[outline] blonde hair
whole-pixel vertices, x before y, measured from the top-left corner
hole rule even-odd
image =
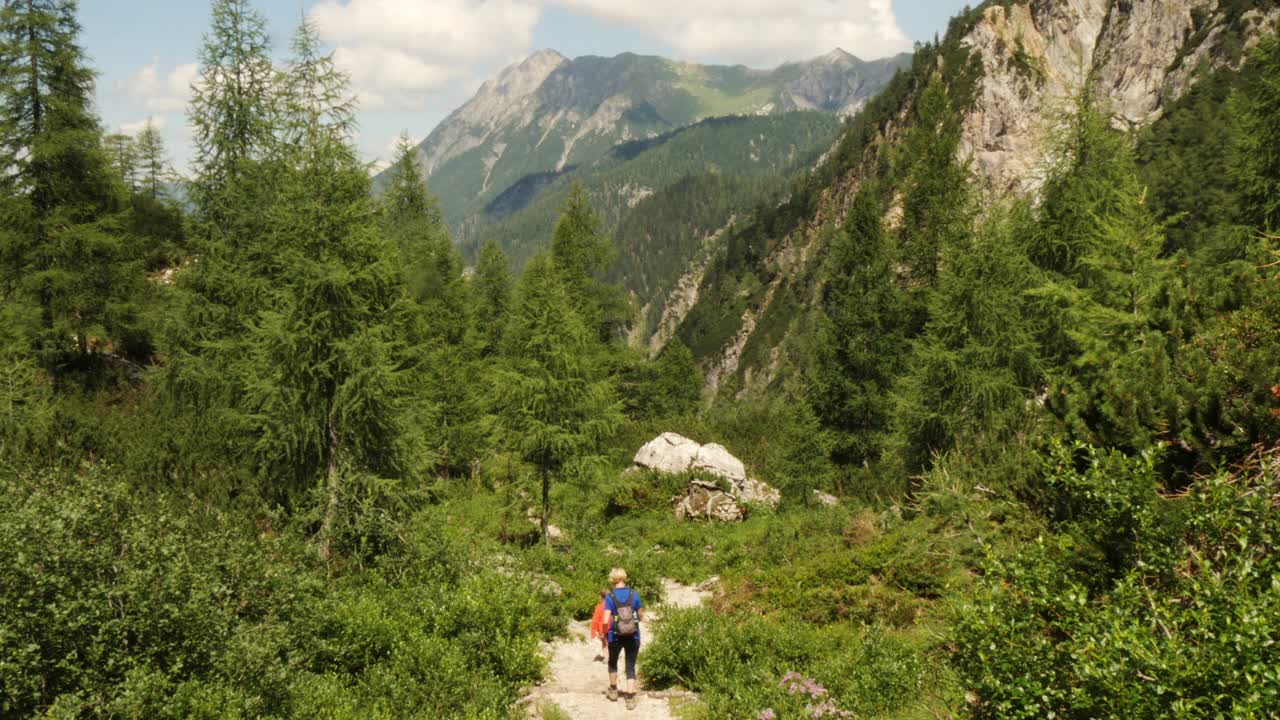
[[[625,583],[627,579],[627,574],[625,570],[621,568],[614,568],[610,571],[609,576],[610,582],[615,584],[620,583]]]

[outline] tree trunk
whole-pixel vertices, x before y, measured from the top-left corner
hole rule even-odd
[[[331,410],[328,417],[328,436],[327,503],[320,530],[320,546],[319,551],[322,558],[327,561],[332,557],[331,539],[339,502],[338,494],[340,485],[338,458],[339,446],[339,436],[337,431],[335,413]]]
[[[542,509],[540,526],[544,541],[549,549],[551,545],[548,529],[548,520],[550,508],[550,499],[549,495],[550,487],[550,477],[545,465],[541,470]]]

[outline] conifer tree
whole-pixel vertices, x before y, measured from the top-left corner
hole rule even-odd
[[[1025,293],[1032,282],[1031,267],[1014,229],[1020,224],[1007,217],[984,218],[980,232],[971,231],[962,241],[945,247],[937,291],[930,297],[928,322],[921,337],[913,341],[911,367],[895,386],[896,409],[893,440],[905,469],[912,471],[927,467],[934,455],[949,450],[961,436],[973,436],[998,427],[1008,414],[1017,412],[1039,379],[1041,368],[1034,333],[1026,311]]]
[[[546,255],[538,255],[526,267],[520,281],[516,302],[511,312],[505,342],[505,361],[498,373],[497,385],[501,420],[507,432],[508,442],[537,470],[541,485],[541,532],[549,545],[548,523],[551,509],[551,483],[575,462],[594,452],[622,419],[610,381],[595,366],[591,349],[592,339],[574,310],[560,271]]]
[[[155,201],[162,200],[165,196],[165,185],[171,178],[170,165],[163,139],[153,122],[149,119],[136,138],[135,147],[137,168],[140,179],[139,183],[141,190],[146,196]]]
[[[396,158],[387,172],[390,182],[382,198],[385,231],[401,250],[406,280],[414,296],[424,307],[428,334],[454,345],[460,343],[467,330],[470,305],[467,288],[463,278],[463,263],[443,221],[436,198],[430,194],[415,161],[415,152],[407,137],[402,135],[397,145]]]
[[[868,464],[877,461],[893,414],[889,391],[895,378],[905,368],[907,304],[895,274],[897,247],[884,231],[876,189],[868,186],[858,192],[843,227],[832,234],[824,269],[825,280],[813,344],[813,356],[806,377],[816,414],[833,433],[833,459],[842,464]]]
[[[815,491],[827,486],[832,473],[830,458],[832,450],[832,439],[829,432],[822,426],[809,401],[802,392],[802,388],[798,386],[790,389],[785,400],[783,445],[786,449],[782,459],[781,475],[785,478],[784,491],[789,500],[807,508],[812,502]]]
[[[304,24],[294,38],[295,59],[288,67],[285,136],[277,171],[278,193],[266,216],[272,251],[281,258],[269,298],[250,325],[233,369],[244,394],[239,413],[253,437],[255,463],[270,477],[291,477],[304,486],[319,474],[326,498],[319,536],[321,555],[329,557],[344,485],[350,475],[361,471],[394,476],[402,469],[398,428],[404,391],[399,367],[404,353],[402,326],[404,295],[395,249],[380,233],[367,175],[352,146],[347,82],[328,56],[319,55],[313,30]]]
[[[138,148],[134,138],[122,133],[115,133],[104,137],[104,145],[112,168],[123,184],[132,192],[137,192],[139,185],[139,161]]]
[[[1080,262],[1099,233],[1098,220],[1116,207],[1119,200],[1117,190],[1133,172],[1133,154],[1128,140],[1109,126],[1109,113],[1100,106],[1092,87],[1086,87],[1077,97],[1072,111],[1054,132],[1052,158],[1042,195],[1039,226],[1029,239],[1029,253],[1033,262],[1043,269],[1079,281]]]
[[[198,203],[215,206],[205,209],[211,211],[228,199],[217,196],[245,170],[244,163],[260,158],[272,145],[276,114],[275,72],[270,57],[270,40],[265,18],[251,6],[249,0],[213,0],[211,27],[200,53],[200,81],[194,86],[190,114],[195,150],[194,166],[200,181],[194,185]]]
[[[135,310],[129,293],[140,277],[127,266],[121,239],[123,187],[110,168],[96,116],[92,113],[93,77],[78,43],[80,27],[75,16],[76,4],[65,0],[12,0],[0,6],[0,189],[6,196],[4,246],[0,253],[7,261],[5,271],[22,300],[40,307],[31,345],[48,369],[76,356],[83,357],[91,352],[91,338],[111,339],[132,324]]]
[[[579,184],[575,183],[561,208],[550,246],[552,259],[562,278],[574,309],[587,324],[589,329],[603,340],[608,340],[620,315],[620,293],[615,287],[607,285],[601,279],[613,257],[612,239],[601,232],[600,220],[592,208],[585,189]]]
[[[1248,79],[1231,100],[1231,106],[1239,124],[1234,162],[1234,173],[1243,190],[1253,225],[1269,233],[1280,232],[1280,36],[1272,34],[1262,41],[1251,55],[1246,70]]]
[[[903,180],[903,216],[901,224],[901,260],[906,270],[908,287],[917,291],[931,287],[937,280],[941,255],[945,247],[962,238],[976,215],[967,167],[955,160],[960,141],[959,115],[952,106],[943,82],[935,77],[926,88],[916,111],[916,122],[906,140],[898,162]],[[915,292],[918,318],[923,306],[923,293]]]
[[[1175,435],[1179,432],[1176,390],[1171,384],[1174,347],[1172,335],[1183,315],[1180,308],[1182,295],[1172,260],[1163,256],[1164,234],[1146,204],[1146,194],[1132,167],[1113,190],[1117,202],[1108,214],[1097,219],[1098,230],[1079,260],[1079,283],[1051,283],[1036,295],[1050,295],[1065,311],[1065,331],[1072,345],[1068,370],[1055,380],[1048,402],[1084,440],[1110,446],[1142,450],[1154,439],[1151,433],[1158,428]]]
[[[496,242],[488,241],[481,249],[472,281],[473,293],[477,303],[474,322],[478,335],[481,355],[489,356],[500,348],[504,327],[511,302],[512,284],[508,259]]]

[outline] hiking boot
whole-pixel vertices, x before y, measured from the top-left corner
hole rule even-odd
[[[626,696],[625,700],[626,710],[635,710],[637,703],[637,697],[635,693],[631,693]]]
[[[616,687],[611,686],[607,689],[606,693],[606,697],[611,701],[616,702],[618,699],[618,691]]]

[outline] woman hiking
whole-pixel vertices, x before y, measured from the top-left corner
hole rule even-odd
[[[621,568],[614,568],[609,575],[612,588],[604,599],[606,612],[611,620],[608,632],[608,661],[609,687],[606,694],[609,700],[616,701],[619,695],[618,680],[618,656],[625,653],[626,687],[623,692],[627,709],[634,709],[636,705],[636,670],[640,641],[640,624],[643,604],[637,593],[627,586],[627,573]]]
[[[601,644],[600,651],[595,657],[594,661],[603,662],[608,652],[608,642],[609,614],[604,606],[609,590],[601,590],[599,594],[599,601],[594,610],[590,628],[591,639],[599,639]]]

